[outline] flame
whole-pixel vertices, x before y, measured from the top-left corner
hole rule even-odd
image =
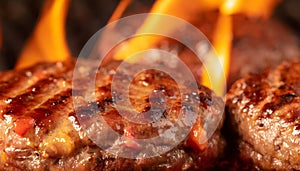
[[[121,18],[122,15],[126,9],[132,1],[133,0],[123,0],[121,1],[120,1],[117,7],[109,20],[108,23],[111,23]]]
[[[205,69],[203,66],[203,74],[201,83],[206,86],[214,90],[217,95],[223,96],[225,92],[225,86],[226,80],[223,80],[228,77],[230,62],[230,54],[232,46],[232,20],[230,15],[238,13],[243,13],[250,17],[258,17],[267,18],[270,16],[271,12],[275,6],[280,0],[267,0],[263,2],[258,0],[249,1],[243,0],[226,0],[220,7],[220,14],[216,25],[216,29],[213,36],[213,45],[216,51],[218,58],[209,59],[205,64]],[[222,70],[221,72],[216,71],[215,67],[214,67],[217,62],[221,62]],[[213,61],[217,59],[219,61]]]
[[[162,18],[158,16],[152,16],[147,18],[143,25],[141,26],[137,32],[137,36],[131,39],[120,47],[115,54],[115,59],[124,59],[139,51],[148,49],[155,46],[155,44],[162,40],[163,37],[144,35],[146,36],[139,36],[145,34],[151,32],[159,32],[155,30],[160,30],[161,33],[161,26],[163,26],[163,31],[167,32],[171,32],[173,29],[178,27],[178,25],[173,25],[176,23],[169,23]],[[182,0],[161,0],[156,2],[150,12],[150,13],[165,14],[175,16],[183,19],[187,21],[191,21],[197,17],[196,12],[199,11],[209,10],[216,9],[220,5],[223,0],[217,0],[213,1],[209,0],[191,0],[187,3],[186,1]],[[186,12],[188,11],[193,11],[190,13]]]
[[[263,0],[265,1],[257,0],[250,0],[252,1],[246,0],[226,0],[222,5],[220,9],[220,11],[224,14],[230,15],[231,14],[243,13],[249,17],[258,17],[267,18],[271,15],[273,10],[275,7],[281,0]]]
[[[220,13],[213,36],[213,45],[217,53],[218,61],[214,61],[216,58],[207,60],[203,69],[203,73],[202,84],[214,90],[219,95],[224,95],[226,85],[225,84],[227,76],[228,76],[230,59],[230,53],[232,46],[232,22],[231,15],[233,14],[242,13],[250,17],[258,17],[265,18],[269,17],[274,8],[281,0],[264,0],[266,1],[256,0],[249,1],[243,0],[192,0],[188,2],[181,0],[174,1],[172,0],[160,0],[155,3],[151,11],[151,13],[165,14],[179,17],[189,22],[195,19],[199,15],[198,11],[207,11],[215,9],[219,9]],[[114,58],[123,60],[135,53],[144,50],[154,47],[164,37],[152,36],[148,35],[145,33],[154,32],[161,29],[162,24],[164,27],[163,31],[170,32],[175,28],[179,26],[165,23],[168,21],[165,21],[158,16],[152,16],[147,18],[142,26],[138,30],[137,35],[143,35],[134,37],[127,42],[121,45],[119,49],[116,52]],[[216,62],[221,62],[222,68],[216,71]],[[144,37],[143,34],[146,34]]]
[[[68,59],[71,55],[66,41],[65,30],[65,21],[69,4],[69,0],[47,0],[42,11],[42,14],[36,26],[33,34],[23,49],[18,61],[17,60],[16,68],[22,68],[30,66],[38,62],[47,61],[62,61]]]
[[[250,17],[261,17],[265,18],[269,17],[273,9],[280,0],[267,0],[263,1],[259,0],[254,0],[250,1],[246,0],[192,0],[187,3],[186,1],[182,0],[161,0],[156,2],[150,12],[152,13],[165,14],[175,16],[183,19],[189,22],[197,17],[195,14],[200,11],[207,11],[219,8],[223,15],[229,15],[239,13],[245,14]],[[163,37],[152,36],[146,35],[148,36],[141,36],[135,37],[131,39],[126,43],[121,46],[117,51],[115,55],[115,59],[124,59],[129,56],[139,51],[148,49],[155,46]],[[137,33],[139,35],[146,34],[151,30],[152,32],[161,28],[162,24],[164,27],[164,31],[171,32],[177,26],[170,24],[165,24],[166,22],[158,16],[152,16],[148,18],[140,28]]]
[[[216,26],[216,29],[213,36],[213,45],[215,49],[217,54],[217,58],[211,58],[206,61],[205,62],[205,68],[203,67],[202,71],[203,73],[201,83],[209,88],[213,89],[216,94],[221,96],[224,95],[226,84],[226,79],[228,75],[229,69],[230,58],[230,54],[232,43],[232,21],[231,16],[223,14],[221,14],[218,19]],[[216,70],[216,65],[219,61],[221,64],[221,70]]]

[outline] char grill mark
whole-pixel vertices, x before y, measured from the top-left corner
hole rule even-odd
[[[62,89],[63,91],[64,87],[65,86],[61,85],[64,81],[63,79],[50,77],[45,79],[40,80],[30,87],[23,91],[23,94],[18,95],[12,98],[8,98],[2,103],[6,103],[5,107],[3,111],[2,110],[3,114],[24,115],[27,111],[30,112],[30,110],[35,108],[39,106],[41,104],[49,99],[54,94],[59,94]]]
[[[1,78],[0,90],[1,100],[0,104],[1,108],[0,112],[2,119],[4,114],[15,115],[22,115],[28,111],[28,112],[44,102],[54,94],[58,93],[64,88],[65,84],[70,84],[63,81],[66,80],[62,77],[71,73],[71,71],[67,72],[70,69],[67,67],[61,67],[62,63],[59,63],[55,65],[36,66],[30,69],[26,69],[18,71],[14,74],[7,78]]]
[[[96,80],[96,89],[95,93],[96,101],[92,100],[79,102],[79,107],[74,112],[73,103],[73,98],[83,99],[90,96],[89,92],[85,92],[90,77],[89,72],[94,69],[93,65],[85,68],[83,73],[79,73],[80,84],[76,90],[72,89],[74,62],[69,60],[68,63],[39,64],[31,68],[3,73],[4,77],[0,78],[0,87],[8,89],[0,91],[0,111],[3,117],[0,121],[0,156],[5,156],[5,160],[0,159],[0,169],[17,169],[25,168],[29,170],[70,169],[84,168],[88,170],[99,169],[105,170],[126,168],[131,169],[171,170],[194,169],[203,169],[211,167],[224,147],[224,142],[220,134],[220,129],[222,125],[222,120],[219,124],[217,130],[208,141],[206,147],[200,150],[195,148],[186,140],[167,153],[150,159],[142,159],[138,160],[121,158],[117,156],[113,156],[96,146],[83,131],[76,114],[85,115],[80,121],[86,123],[92,127],[101,115],[116,132],[123,134],[127,134],[136,138],[150,138],[158,135],[159,126],[137,124],[130,121],[120,115],[114,106],[114,102],[118,97],[111,90],[111,84],[116,65],[103,69],[98,69],[98,74]],[[215,105],[212,101],[213,94],[209,89],[199,86],[199,90],[193,94],[188,94],[182,99],[175,82],[165,74],[157,71],[147,71],[137,76],[130,86],[130,98],[133,105],[140,113],[150,110],[149,96],[155,90],[161,90],[167,97],[164,101],[167,105],[167,109],[161,117],[172,122],[176,121],[180,109],[194,110],[180,101],[201,99],[199,116],[220,114],[222,103],[221,99]],[[14,129],[16,121],[25,117],[34,118],[34,126],[21,135],[16,133]],[[153,104],[157,111],[161,112],[162,97],[154,95],[158,102]],[[14,76],[21,77],[16,80],[12,80]],[[30,71],[29,77],[23,74]],[[109,137],[104,131],[103,135]],[[98,131],[92,129],[86,131]],[[21,88],[17,86],[25,85]]]
[[[68,89],[61,92],[60,92],[49,99],[41,105],[40,106],[36,108],[28,114],[29,116],[35,119],[36,123],[36,125],[44,129],[48,127],[54,122],[60,118],[64,116],[68,116],[73,110],[72,99],[71,93],[72,95],[72,89]]]
[[[57,66],[49,65],[50,64],[43,66],[36,66],[28,70],[28,69],[19,70],[7,77],[1,78],[0,90],[0,94],[8,96],[13,97],[21,93],[29,87],[35,84],[42,79],[46,79],[50,77],[52,75],[61,75],[69,69],[68,67],[58,67],[62,65],[61,63],[58,63]]]

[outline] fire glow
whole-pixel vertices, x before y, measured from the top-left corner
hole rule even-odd
[[[197,17],[202,12],[215,10],[219,10],[219,17],[214,32],[212,42],[218,56],[217,61],[211,60],[207,60],[202,70],[201,84],[213,89],[219,95],[224,95],[226,85],[224,84],[228,75],[230,63],[230,54],[232,46],[232,14],[242,13],[250,17],[255,17],[268,18],[271,14],[273,9],[280,0],[267,0],[263,1],[259,0],[248,1],[244,0],[192,0],[188,2],[181,0],[161,0],[155,2],[150,12],[153,13],[171,15],[185,20],[189,22],[197,21]],[[65,21],[69,4],[69,0],[47,0],[33,34],[25,46],[21,54],[17,63],[16,68],[22,68],[30,66],[38,62],[45,61],[61,61],[69,59],[71,55],[66,41],[65,32]],[[127,57],[139,51],[148,49],[153,47],[164,38],[162,37],[148,36],[137,36],[122,44],[115,54],[115,59],[123,60]],[[164,32],[171,32],[177,25],[168,24],[162,19],[154,16],[146,19],[137,32],[140,35],[149,31],[154,32],[164,26]],[[119,19],[132,0],[123,0],[118,6],[109,21],[109,23]],[[220,72],[216,71],[215,62],[221,62]]]
[[[0,26],[0,49],[1,51],[2,43],[2,31]]]
[[[39,62],[43,62],[47,61],[51,62],[58,61],[62,61],[71,57],[70,53],[66,39],[65,32],[65,22],[68,8],[69,4],[69,0],[47,0],[44,5],[40,18],[36,26],[33,34],[23,49],[15,67],[18,68],[22,68],[30,66]]]
[[[204,0],[193,0],[188,3],[182,0],[175,1],[169,0],[156,1],[151,11],[151,13],[163,14],[175,16],[190,22],[196,19],[198,11],[207,11],[217,9],[219,9],[220,13],[213,36],[213,47],[215,48],[218,58],[215,58],[219,61],[212,60],[208,60],[202,70],[203,73],[201,83],[202,84],[214,90],[217,95],[224,96],[226,86],[225,84],[229,71],[232,34],[232,20],[231,15],[233,14],[242,13],[250,17],[257,17],[268,18],[279,0],[272,0],[262,1],[256,0],[252,1],[240,0],[216,0],[212,1]],[[124,59],[139,51],[148,49],[155,46],[158,42],[162,40],[162,37],[156,37],[147,35],[145,36],[138,36],[131,39],[119,48],[115,55],[115,59]],[[137,34],[142,35],[150,31],[155,32],[155,30],[161,29],[162,24],[166,32],[170,32],[178,26],[168,24],[160,18],[155,16],[147,18],[143,25],[138,30]],[[222,67],[218,73],[214,67],[216,62],[221,62]]]
[[[216,51],[218,58],[217,58],[221,64],[222,68],[222,72],[215,72],[214,69],[215,69],[214,64],[218,62],[218,61],[208,60],[208,63],[205,63],[206,68],[203,68],[202,84],[214,90],[217,95],[223,96],[226,90],[225,89],[226,85],[222,85],[227,82],[224,79],[224,75],[226,80],[228,78],[230,62],[230,56],[232,45],[233,28],[232,23],[232,19],[231,15],[238,13],[243,13],[251,17],[258,17],[267,18],[270,16],[271,12],[275,6],[278,1],[274,0],[268,0],[263,3],[261,1],[253,0],[255,1],[234,0],[226,0],[220,7],[219,12],[220,10],[219,18],[218,18],[215,30],[213,37],[213,45]]]
[[[188,22],[195,22],[200,12],[219,10],[219,15],[213,35],[212,43],[218,58],[210,58],[204,62],[204,67],[202,67],[202,74],[201,83],[211,89],[219,96],[223,96],[225,92],[226,85],[225,85],[229,70],[230,62],[230,55],[232,47],[233,28],[232,19],[232,14],[242,13],[250,17],[258,17],[265,18],[269,17],[278,0],[264,0],[266,1],[256,0],[249,1],[243,0],[191,0],[187,2],[183,0],[158,0],[154,5],[150,12],[152,13],[169,15],[178,17]],[[48,62],[68,60],[71,57],[65,35],[65,21],[69,4],[69,0],[47,0],[38,23],[31,38],[25,46],[18,60],[16,67],[18,69],[30,66],[40,62],[50,61]],[[123,60],[137,52],[155,47],[157,43],[163,40],[163,37],[159,37],[146,35],[146,36],[137,36],[122,44],[119,49],[115,52],[115,59]],[[163,32],[172,32],[179,25],[169,24],[165,20],[157,16],[148,17],[140,27],[137,32],[138,35],[149,32],[155,32],[163,27]],[[207,144],[201,144],[199,140],[206,138],[199,133],[204,133],[202,125],[196,124],[192,129],[189,137],[189,141],[201,150],[206,148]],[[119,19],[132,0],[123,0],[118,6],[109,21],[110,23]],[[216,63],[221,63],[221,68],[216,68]],[[127,144],[130,146],[135,147],[130,140]]]

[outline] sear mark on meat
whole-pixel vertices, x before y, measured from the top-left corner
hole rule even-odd
[[[97,123],[96,116],[101,115],[113,130],[121,134],[128,134],[137,138],[147,138],[157,136],[157,129],[145,125],[128,122],[118,114],[113,103],[116,97],[110,89],[113,76],[118,62],[113,62],[98,70],[96,81],[95,101],[85,102],[80,100],[80,96],[74,97],[72,93],[79,94],[85,93],[86,84],[91,68],[82,68],[82,81],[76,90],[72,90],[72,77],[75,61],[71,61],[52,63],[42,63],[26,69],[9,71],[1,73],[0,86],[0,170],[114,170],[160,170],[180,170],[207,169],[213,167],[218,156],[222,153],[225,143],[219,132],[224,119],[217,125],[217,129],[204,145],[200,147],[193,143],[190,136],[173,149],[164,154],[152,158],[142,159],[126,159],[106,152],[91,141],[79,122],[73,106],[73,98],[78,98],[79,112],[81,120],[92,125]],[[130,93],[131,102],[138,112],[143,112],[149,110],[149,96],[153,90],[164,90],[167,98],[161,99],[159,95],[152,95],[159,100],[154,109],[160,112],[161,103],[171,107],[166,109],[160,117],[164,119],[176,120],[179,111],[182,107],[187,111],[195,110],[189,106],[180,105],[180,98],[175,82],[166,75],[158,71],[150,70],[139,74],[131,84]],[[199,119],[192,130],[193,134],[197,133],[196,129],[204,127],[201,118],[208,116],[212,118],[222,112],[223,101],[216,97],[211,90],[199,85],[198,91],[187,95],[188,99],[197,98],[200,102]],[[99,139],[110,139],[109,134]],[[217,102],[211,100],[213,97],[219,99]],[[93,66],[93,61],[81,61],[88,62]],[[161,118],[154,118],[155,123]],[[135,148],[135,143],[128,144]],[[164,149],[164,145],[158,148]],[[96,131],[92,129],[88,131]]]
[[[289,62],[285,62],[272,71],[266,71],[261,74],[253,74],[239,80],[232,86],[227,95],[226,108],[230,115],[230,123],[240,137],[238,141],[240,154],[243,160],[252,162],[256,168],[271,170],[300,170],[300,160],[300,133],[299,129],[300,115],[300,62],[299,60]]]

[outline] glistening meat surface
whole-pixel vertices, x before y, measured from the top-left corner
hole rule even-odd
[[[216,130],[205,144],[200,144],[195,143],[195,136],[204,124],[202,119],[208,116],[212,119],[223,115],[223,103],[221,99],[216,97],[212,91],[200,85],[197,91],[187,95],[185,100],[192,101],[196,98],[201,99],[198,112],[199,117],[191,131],[190,135],[168,152],[151,158],[129,159],[110,154],[100,148],[88,137],[86,133],[98,135],[100,129],[103,136],[96,138],[105,140],[110,138],[102,127],[97,127],[97,120],[101,115],[112,129],[121,134],[141,139],[158,136],[160,129],[150,124],[146,125],[131,122],[120,116],[116,110],[111,90],[111,84],[118,62],[114,62],[98,70],[96,81],[95,99],[88,102],[82,100],[75,112],[72,99],[81,97],[74,97],[72,93],[80,94],[85,92],[91,69],[97,68],[91,61],[89,67],[80,67],[81,84],[78,89],[72,89],[72,81],[75,61],[68,61],[63,63],[42,63],[26,69],[9,71],[4,73],[0,73],[0,166],[1,170],[71,170],[124,170],[167,170],[206,169],[211,168],[224,147],[224,141],[220,134],[223,118],[218,123]],[[191,110],[196,110],[191,107],[183,105],[176,83],[165,73],[153,69],[139,73],[131,83],[129,94],[131,101],[136,111],[141,112],[147,111],[150,107],[149,96],[156,90],[162,90],[166,96],[165,100],[167,109],[161,117],[175,123],[180,109],[185,108]],[[90,127],[83,129],[78,120],[78,114],[82,121],[90,125]],[[127,146],[134,148],[140,148],[133,142],[128,142]],[[95,107],[99,113],[93,113],[91,106]],[[213,102],[212,97],[219,100]]]
[[[285,62],[272,71],[267,71],[261,74],[250,75],[236,82],[231,88],[227,96],[226,106],[230,116],[230,120],[234,130],[236,130],[240,138],[238,142],[242,159],[252,162],[258,168],[270,170],[300,170],[299,158],[300,150],[299,144],[300,140],[300,119],[299,121],[300,112],[300,60],[289,62]]]

